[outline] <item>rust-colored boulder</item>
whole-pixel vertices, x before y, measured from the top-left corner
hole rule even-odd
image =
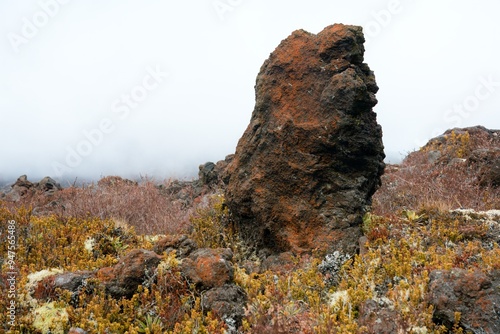
[[[133,296],[139,286],[145,282],[150,278],[154,276],[154,272],[161,260],[161,256],[154,252],[142,249],[137,249],[128,253],[127,255],[120,259],[118,263],[112,267],[107,267],[100,269],[97,273],[97,278],[104,284],[106,291],[114,298],[118,299],[124,297],[129,298]]]
[[[242,320],[245,314],[245,307],[248,299],[245,291],[240,287],[234,284],[226,284],[226,285],[208,290],[202,296],[201,303],[204,310],[211,311],[216,315],[225,320],[226,324],[234,331],[231,332],[237,333],[236,329],[242,324]]]
[[[301,30],[296,31],[283,41],[263,64],[256,81],[256,104],[248,127],[239,142],[233,159],[229,164],[224,179],[227,183],[226,196],[227,203],[241,236],[257,248],[277,253],[287,251],[299,254],[313,250],[328,251],[338,250],[350,254],[356,252],[361,231],[362,216],[380,182],[380,177],[384,170],[382,132],[372,109],[377,102],[375,95],[378,89],[373,73],[363,61],[364,39],[361,27],[340,24],[327,27],[317,35]]]
[[[500,333],[500,271],[497,270],[487,275],[478,269],[472,272],[462,269],[455,268],[450,270],[436,270],[430,273],[429,280],[429,287],[428,300],[430,304],[434,306],[434,320],[439,323],[451,329],[454,325],[456,312],[460,312],[460,321],[459,325],[463,328],[474,333],[484,333],[489,334]]]
[[[232,282],[234,277],[234,269],[231,262],[233,254],[229,249],[198,249],[191,254],[188,258],[183,259],[181,266],[181,271],[185,277],[186,277],[200,289],[208,289],[216,287],[220,287],[227,283]]]

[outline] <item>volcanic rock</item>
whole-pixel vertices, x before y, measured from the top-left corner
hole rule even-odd
[[[234,269],[231,262],[233,255],[231,250],[222,248],[218,249],[213,249],[203,248],[195,251],[187,258],[183,259],[181,265],[181,271],[186,278],[187,278],[198,287],[203,290],[222,286],[227,283],[231,283],[234,278]]]
[[[112,267],[101,268],[97,273],[97,277],[104,285],[107,292],[114,298],[118,299],[124,297],[129,298],[133,296],[139,286],[148,280],[149,278],[154,276],[154,272],[161,260],[160,256],[154,252],[142,249],[137,249],[130,252],[120,260],[117,264]]]
[[[111,188],[112,187],[117,187],[126,185],[127,186],[136,186],[139,184],[135,181],[123,178],[119,176],[108,176],[103,178],[102,178],[98,181],[97,185],[100,187],[107,187]]]
[[[360,306],[358,325],[366,329],[360,332],[364,334],[388,334],[408,332],[406,328],[403,328],[403,321],[397,311],[395,311],[391,305],[386,305],[385,303],[377,302],[373,300],[368,300]]]
[[[67,290],[77,295],[86,285],[87,280],[95,276],[95,272],[85,271],[78,271],[76,272],[66,272],[45,277],[45,278],[36,284],[31,297],[41,300],[48,300],[55,297],[57,289]]]
[[[52,194],[57,191],[62,189],[61,185],[53,179],[50,177],[46,176],[41,180],[37,183],[36,182],[35,186],[38,190],[42,191],[46,194]]]
[[[494,271],[488,275],[478,270],[472,272],[462,269],[455,268],[450,270],[436,270],[430,273],[429,280],[429,293],[428,295],[429,303],[434,306],[434,320],[442,324],[451,329],[454,325],[456,312],[460,312],[460,326],[465,329],[474,333],[485,333],[489,334],[500,333],[500,270]]]
[[[232,327],[237,328],[241,326],[242,320],[245,314],[245,307],[248,299],[245,291],[240,287],[234,284],[226,284],[226,285],[208,290],[202,295],[201,304],[204,310],[211,311],[221,318],[225,320],[226,323]]]
[[[216,164],[212,162],[208,162],[199,166],[199,172],[198,174],[201,185],[212,185],[217,183],[218,179],[218,175],[215,169],[216,168]]]
[[[3,197],[8,201],[13,202],[17,202],[23,197],[32,193],[33,193],[34,184],[28,180],[26,175],[22,175],[17,179],[15,183],[11,185],[9,189],[5,192]]]
[[[361,27],[337,24],[326,28],[317,35],[300,30],[294,32],[278,46],[262,66],[256,82],[256,104],[248,127],[237,145],[236,152],[226,171],[226,200],[237,229],[242,237],[255,247],[277,253],[287,251],[299,254],[313,250],[342,252],[352,254],[356,252],[361,231],[362,216],[379,184],[384,168],[384,158],[381,127],[377,124],[376,115],[372,110],[377,102],[375,95],[378,89],[373,73],[363,61],[364,39]]]
[[[153,250],[158,254],[167,253],[174,251],[177,258],[185,258],[194,251],[197,247],[196,242],[191,239],[186,235],[168,235],[158,241],[155,245]]]
[[[1,197],[5,197],[6,201],[16,202],[27,196],[32,195],[37,191],[41,192],[46,195],[51,195],[58,191],[62,189],[59,183],[50,177],[45,177],[41,180],[39,182],[33,183],[29,181],[26,175],[21,175],[16,181],[6,192],[2,192]]]

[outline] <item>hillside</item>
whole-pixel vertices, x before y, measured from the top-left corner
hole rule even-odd
[[[335,253],[322,256],[313,253],[300,257],[288,254],[262,259],[253,254],[229,227],[221,189],[200,182],[182,183],[171,181],[161,184],[146,179],[138,184],[116,177],[108,177],[95,184],[49,192],[36,191],[16,202],[1,201],[2,289],[15,292],[15,299],[1,298],[3,331],[9,330],[6,312],[12,300],[16,301],[15,324],[11,333],[66,332],[71,328],[80,328],[90,333],[230,332],[231,322],[217,317],[217,307],[207,313],[202,301],[204,297],[203,280],[221,276],[224,282],[242,288],[246,294],[240,330],[246,333],[419,333],[466,333],[471,323],[498,325],[498,316],[485,309],[467,306],[481,298],[499,298],[498,291],[492,291],[499,281],[500,257],[500,218],[498,189],[494,183],[482,183],[489,161],[477,162],[477,154],[498,150],[496,133],[482,128],[457,129],[431,141],[419,151],[411,153],[401,165],[388,167],[380,190],[375,194],[371,212],[365,215],[363,225],[364,243],[359,254],[350,259]],[[141,277],[138,291],[124,299],[113,297],[97,276],[89,277],[66,289],[54,288],[41,278],[56,274],[94,272],[115,265],[134,249],[156,250],[161,257],[155,271]],[[230,248],[228,276],[208,264],[198,284],[193,282],[180,260],[186,256],[182,249],[191,243],[196,248]],[[442,286],[469,291],[447,303],[438,298]],[[170,242],[168,247],[160,247],[164,235],[186,235],[180,243]],[[12,270],[16,271],[14,289],[8,279]],[[8,253],[9,240],[15,240],[14,253]],[[445,276],[451,270],[455,276]]]

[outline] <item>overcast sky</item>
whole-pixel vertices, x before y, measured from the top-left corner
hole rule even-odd
[[[0,137],[0,181],[9,181],[24,173],[34,181],[44,176],[95,179],[105,175],[170,177],[190,177],[196,175],[200,163],[219,160],[234,152],[237,142],[248,124],[254,104],[254,84],[259,68],[276,46],[294,30],[302,28],[315,34],[332,23],[362,25],[367,39],[365,60],[374,72],[380,89],[375,110],[384,133],[384,144],[389,161],[396,162],[446,129],[480,124],[490,128],[500,128],[500,19],[500,4],[497,0],[461,1],[412,0],[350,1],[328,0],[293,1],[287,0],[202,0],[183,1],[163,0],[1,0],[0,5]]]

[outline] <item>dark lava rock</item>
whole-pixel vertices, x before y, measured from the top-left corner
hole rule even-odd
[[[287,251],[299,254],[316,250],[330,252],[337,250],[351,254],[357,252],[359,239],[362,234],[360,226],[365,209],[371,202],[371,197],[380,184],[380,177],[384,172],[382,132],[372,108],[378,103],[374,95],[378,90],[373,72],[363,63],[364,39],[361,27],[337,24],[326,28],[317,35],[300,30],[294,32],[278,46],[262,66],[256,82],[256,104],[248,127],[239,142],[233,159],[226,171],[227,190],[226,195],[227,204],[242,237],[255,247],[277,253]]]
[[[212,162],[208,162],[199,166],[199,173],[198,173],[200,185],[213,185],[218,183],[218,174],[216,170],[216,164]]]
[[[4,197],[6,201],[16,202],[27,196],[32,195],[36,192],[40,192],[46,195],[51,195],[60,190],[63,190],[60,184],[50,177],[44,177],[40,182],[33,183],[28,180],[26,175],[22,175],[17,179],[15,183],[11,185],[10,189],[3,192],[1,197]]]
[[[53,193],[57,191],[62,189],[61,185],[56,181],[50,177],[46,176],[42,180],[35,184],[35,186],[37,189],[46,193]]]
[[[364,334],[384,334],[407,333],[407,329],[405,328],[404,323],[398,313],[398,312],[383,304],[382,305],[373,300],[368,300],[360,306],[358,325],[366,328],[361,332]]]
[[[198,287],[202,290],[204,290],[216,287],[220,287],[227,283],[231,283],[234,278],[234,269],[231,262],[233,255],[230,249],[213,249],[203,248],[195,251],[187,258],[183,259],[181,265],[181,270],[182,274]]]
[[[245,314],[245,308],[247,301],[247,294],[242,288],[234,284],[227,284],[220,287],[211,289],[203,293],[201,302],[204,310],[211,311],[225,321],[229,327],[235,329],[241,326],[243,318]]]
[[[97,277],[104,285],[107,291],[113,298],[118,299],[123,297],[130,298],[136,292],[138,287],[149,279],[154,276],[154,272],[161,260],[160,256],[154,252],[142,249],[137,249],[130,252],[125,256],[119,260],[117,264],[111,267],[107,267],[100,269],[97,273]]]
[[[496,334],[500,333],[500,271],[496,270],[489,274],[486,274],[478,270],[471,272],[461,269],[454,269],[448,270],[435,270],[430,273],[428,300],[430,304],[434,306],[435,310],[434,315],[434,321],[444,325],[448,328],[452,328],[455,320],[455,312],[460,312],[461,316],[459,325],[463,328],[474,333]]]
[[[191,254],[197,247],[196,242],[189,238],[185,235],[169,235],[158,241],[155,245],[153,250],[158,254],[161,254],[165,252],[168,253],[175,251],[177,258],[183,258]]]
[[[95,272],[85,271],[79,271],[77,272],[68,272],[49,276],[40,281],[35,287],[32,296],[33,297],[39,300],[44,300],[53,299],[56,293],[56,289],[61,289],[70,291],[77,295],[87,284],[87,279],[95,277]]]

